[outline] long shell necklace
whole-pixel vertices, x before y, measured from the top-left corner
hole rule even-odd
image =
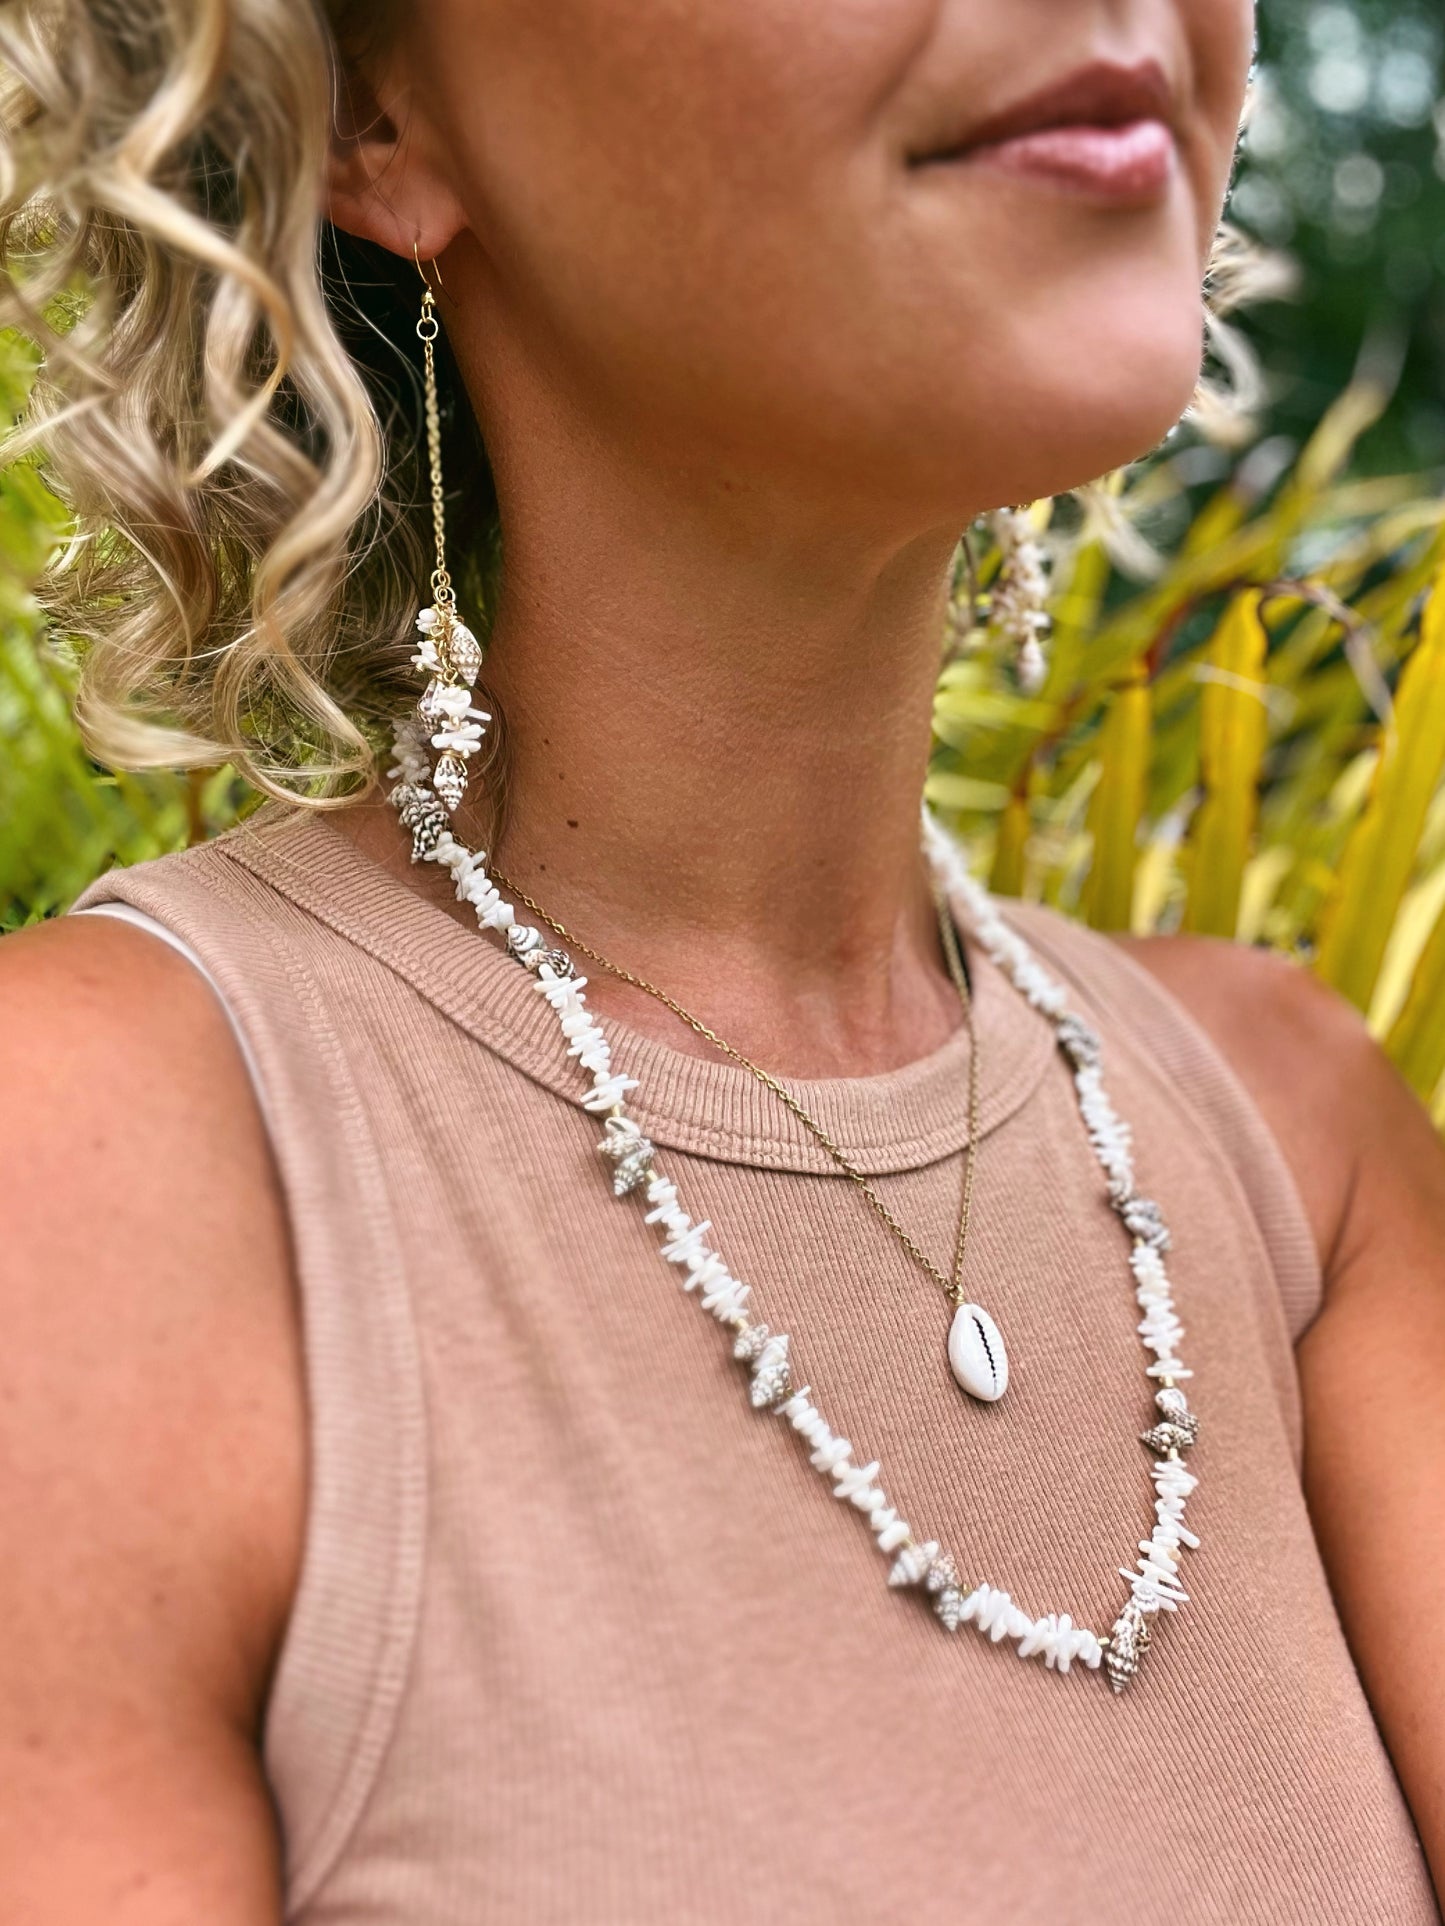
[[[734,1276],[712,1240],[712,1222],[689,1215],[627,1104],[638,1082],[615,1067],[607,1038],[590,1013],[570,955],[518,917],[488,874],[484,852],[470,850],[452,833],[448,809],[433,789],[427,722],[408,718],[397,724],[391,800],[412,838],[412,860],[435,862],[450,875],[457,898],[470,903],[482,928],[497,932],[556,1016],[566,1051],[591,1080],[582,1107],[605,1120],[597,1150],[611,1167],[613,1193],[621,1200],[640,1195],[665,1262],[676,1269],[681,1287],[731,1335],[733,1356],[747,1371],[751,1407],[782,1420],[808,1446],[811,1466],[831,1485],[833,1495],[861,1513],[889,1566],[888,1583],[923,1597],[946,1632],[968,1624],[995,1643],[1012,1640],[1020,1657],[1042,1656],[1048,1668],[1066,1674],[1074,1662],[1103,1671],[1118,1694],[1136,1674],[1156,1623],[1189,1602],[1180,1580],[1181,1552],[1200,1543],[1184,1522],[1186,1502],[1198,1483],[1183,1461],[1199,1427],[1178,1382],[1191,1376],[1177,1353],[1182,1331],[1163,1259],[1171,1241],[1159,1207],[1135,1188],[1130,1133],[1105,1093],[1100,1037],[1069,1006],[1066,994],[969,874],[959,851],[925,812],[922,841],[934,875],[949,898],[964,907],[979,948],[1053,1028],[1058,1047],[1069,1064],[1088,1138],[1105,1177],[1109,1201],[1131,1238],[1129,1261],[1156,1410],[1155,1421],[1140,1436],[1151,1452],[1155,1521],[1133,1567],[1118,1568],[1129,1595],[1105,1637],[1063,1612],[1030,1613],[988,1580],[965,1580],[954,1554],[908,1522],[887,1497],[878,1460],[862,1462],[849,1440],[833,1432],[810,1386],[796,1384],[790,1338],[753,1314],[751,1288]]]
[[[598,1150],[613,1166],[613,1192],[620,1199],[642,1192],[666,1262],[678,1268],[680,1285],[731,1334],[733,1355],[748,1371],[752,1408],[781,1417],[810,1447],[810,1462],[840,1498],[865,1515],[881,1554],[890,1559],[889,1584],[919,1592],[948,1633],[968,1623],[997,1643],[1010,1638],[1022,1658],[1041,1654],[1049,1668],[1066,1674],[1074,1661],[1106,1673],[1116,1694],[1135,1676],[1157,1619],[1189,1602],[1178,1579],[1182,1550],[1200,1542],[1184,1523],[1185,1504],[1197,1482],[1183,1464],[1199,1425],[1176,1381],[1190,1376],[1176,1353],[1182,1334],[1163,1260],[1170,1240],[1159,1206],[1135,1190],[1129,1131],[1112,1107],[1102,1082],[1101,1041],[969,874],[958,851],[924,810],[923,841],[937,890],[966,909],[980,948],[1052,1027],[1057,1045],[1070,1066],[1084,1124],[1107,1184],[1109,1202],[1131,1236],[1130,1265],[1157,1416],[1140,1438],[1152,1453],[1155,1523],[1133,1568],[1119,1567],[1129,1594],[1108,1635],[1102,1637],[1063,1613],[1030,1614],[989,1582],[966,1583],[951,1552],[915,1531],[886,1498],[877,1461],[859,1465],[849,1441],[834,1434],[808,1387],[795,1385],[789,1338],[750,1315],[750,1288],[735,1278],[709,1239],[711,1221],[691,1218],[626,1104],[638,1082],[614,1068],[608,1039],[588,1011],[570,954],[521,921],[487,872],[485,853],[468,849],[453,835],[449,820],[466,793],[468,768],[491,718],[471,701],[482,658],[477,638],[459,618],[447,563],[434,343],[438,332],[434,290],[413,246],[423,292],[419,319],[436,564],[431,576],[432,605],[419,611],[416,666],[429,680],[414,715],[398,722],[391,799],[412,836],[412,860],[433,860],[450,874],[457,897],[472,904],[481,927],[496,931],[556,1015],[568,1055],[592,1078],[582,1106],[605,1119]],[[1041,581],[1020,575],[1014,587],[1030,606],[1041,602]],[[952,1286],[960,1296],[961,1241]]]

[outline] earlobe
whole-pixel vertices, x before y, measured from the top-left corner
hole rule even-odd
[[[447,189],[421,184],[413,170],[399,182],[384,167],[373,170],[366,144],[333,151],[327,175],[327,216],[335,225],[353,236],[373,242],[400,256],[410,258],[415,248],[423,260],[432,259],[446,248],[465,224],[460,209]]]
[[[415,250],[426,260],[440,254],[466,225],[465,215],[444,170],[431,162],[427,129],[406,109],[399,116],[388,110],[368,82],[351,73],[340,86],[326,173],[326,210],[328,218],[346,233],[375,243],[405,258]]]

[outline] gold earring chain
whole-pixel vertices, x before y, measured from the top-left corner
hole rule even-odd
[[[451,610],[455,608],[455,596],[446,562],[445,511],[442,480],[440,423],[435,367],[434,345],[439,329],[432,289],[423,276],[424,290],[420,317],[416,325],[416,332],[423,345],[425,423],[430,472],[430,494],[436,551],[436,565],[431,578],[434,601],[437,606]]]
[[[941,889],[934,892],[945,962],[960,1000],[970,1045],[967,1136],[960,1207],[951,1276],[945,1274],[901,1224],[869,1180],[787,1087],[657,986],[617,964],[579,938],[498,869],[489,864],[489,876],[574,950],[617,979],[657,1000],[696,1033],[766,1086],[812,1135],[838,1168],[850,1179],[909,1256],[938,1284],[955,1307],[965,1302],[962,1284],[972,1207],[980,1115],[980,1056],[971,994],[953,919]]]

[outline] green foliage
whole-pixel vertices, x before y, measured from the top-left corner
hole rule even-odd
[[[1262,241],[1287,250],[1299,268],[1298,299],[1252,312],[1250,326],[1273,380],[1269,428],[1300,440],[1347,381],[1363,341],[1400,363],[1401,378],[1385,417],[1356,457],[1364,467],[1378,473],[1445,461],[1445,58],[1445,17],[1438,0],[1266,0],[1259,10],[1261,65],[1256,103],[1231,201],[1232,217]]]
[[[1260,495],[1254,452],[1233,460],[1211,491],[1190,498],[1200,450],[1182,443],[1091,503],[1056,572],[1057,644],[1043,692],[1023,697],[996,646],[986,641],[947,667],[939,690],[930,796],[990,864],[995,889],[1040,897],[1105,929],[1190,930],[1266,943],[1303,957],[1360,1006],[1422,1095],[1445,1103],[1445,507],[1437,477],[1353,478],[1348,464],[1357,438],[1379,416],[1386,397],[1366,381],[1346,389],[1293,463]],[[1139,536],[1176,526],[1179,501],[1189,502],[1184,525],[1141,584],[1111,559],[1111,550],[1140,570]]]
[[[1264,678],[1269,639],[1261,615],[1262,591],[1251,588],[1231,598],[1199,665],[1199,802],[1191,842],[1184,926],[1193,933],[1231,937],[1237,932],[1246,868],[1254,846],[1267,726],[1267,684]]]
[[[140,775],[112,774],[97,768],[81,750],[70,712],[71,677],[66,667],[37,646],[34,616],[12,592],[0,592],[0,931],[64,909],[89,882],[117,862],[130,864],[186,845],[235,821],[244,792],[227,770],[188,776],[163,772]],[[0,488],[0,526],[7,524],[13,508],[8,491]]]
[[[1395,710],[1381,730],[1373,777],[1367,800],[1344,851],[1338,884],[1327,899],[1318,965],[1321,974],[1361,1007],[1368,1010],[1399,907],[1412,878],[1421,837],[1445,769],[1445,574],[1443,570],[1425,605],[1420,640],[1401,673]]]
[[[40,618],[28,589],[64,532],[64,516],[31,467],[21,463],[0,470],[0,931],[63,909],[92,879],[116,862],[131,863],[184,845],[233,821],[244,794],[227,771],[189,777],[167,772],[131,775],[102,772],[83,752],[71,712],[74,671],[61,653],[43,644]],[[33,363],[28,350],[12,337],[0,337],[0,408],[12,419],[22,402]]]

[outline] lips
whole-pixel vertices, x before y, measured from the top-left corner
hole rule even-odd
[[[1066,126],[1118,127],[1143,120],[1158,120],[1169,124],[1173,116],[1172,90],[1161,63],[1151,59],[1128,65],[1099,61],[1080,68],[967,130],[952,150],[957,155],[981,146],[1001,144],[1019,137]]]
[[[1156,197],[1168,183],[1175,155],[1173,93],[1163,66],[1151,59],[1128,65],[1095,61],[968,127],[936,149],[920,156],[915,165],[928,166],[973,163],[1018,176],[1029,176],[1111,201],[1140,202]]]

